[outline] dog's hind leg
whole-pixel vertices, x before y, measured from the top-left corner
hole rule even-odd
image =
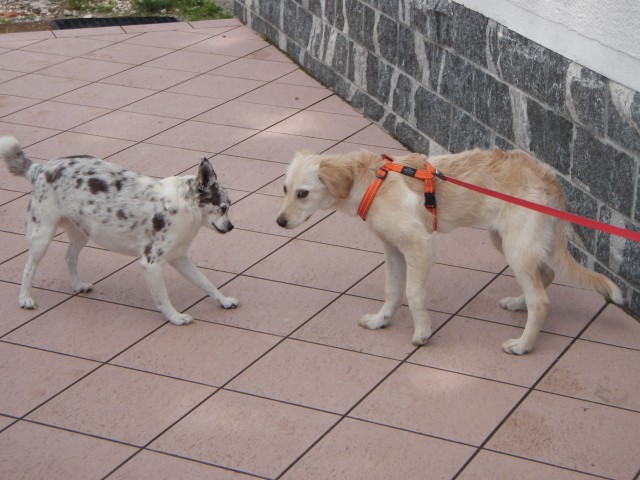
[[[147,261],[143,256],[141,263],[146,284],[158,308],[170,322],[176,325],[184,325],[192,322],[193,318],[189,315],[185,313],[181,314],[174,308],[170,301],[164,280],[163,273],[163,264],[161,263]]]
[[[517,280],[523,291],[524,302],[527,312],[527,319],[524,331],[520,338],[507,340],[501,347],[505,352],[520,355],[529,352],[533,349],[536,338],[541,329],[549,309],[549,301],[542,278],[540,265],[545,265],[541,262],[542,252],[538,256],[533,245],[517,245],[517,239],[510,248],[505,248],[505,255],[509,264],[513,270]],[[546,281],[550,281],[550,277],[546,277]]]
[[[518,297],[505,297],[499,301],[499,306],[507,310],[514,311],[525,311],[527,308],[524,293]],[[554,271],[545,263],[541,261],[539,268],[542,283],[545,289],[551,284],[555,276]],[[491,239],[495,247],[503,254],[502,245],[502,239],[497,232],[491,232]]]
[[[23,272],[23,277],[19,297],[19,303],[22,308],[29,309],[33,309],[37,307],[36,303],[32,297],[32,282],[38,265],[46,252],[55,232],[56,223],[37,224],[29,220],[27,223],[27,237],[29,245],[29,252],[28,259]]]
[[[66,262],[70,276],[72,288],[75,293],[82,293],[91,291],[93,287],[92,284],[81,281],[78,276],[77,269],[78,258],[81,251],[87,243],[88,237],[74,226],[69,223],[65,223],[64,228],[69,238],[69,245],[65,257]]]
[[[374,314],[367,314],[362,316],[359,322],[360,326],[370,329],[376,329],[383,328],[389,325],[389,320],[398,307],[400,306],[405,289],[406,277],[406,263],[403,254],[395,246],[385,243],[385,268],[386,272],[385,283],[385,302],[378,313]]]
[[[181,256],[170,261],[170,263],[181,275],[191,283],[206,292],[212,299],[216,300],[221,307],[225,309],[236,308],[239,304],[238,300],[232,297],[226,297],[218,290],[192,262],[187,256]]]

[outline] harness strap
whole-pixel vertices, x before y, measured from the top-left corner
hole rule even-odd
[[[386,153],[381,156],[386,162],[376,173],[376,179],[370,184],[365,193],[358,208],[358,215],[364,220],[376,194],[382,183],[385,179],[389,171],[391,171],[419,179],[424,180],[424,201],[425,207],[434,215],[434,231],[437,230],[437,212],[434,179],[434,175],[439,175],[439,172],[435,169],[426,161],[424,165],[426,170],[418,170],[411,167],[395,164],[391,158]]]

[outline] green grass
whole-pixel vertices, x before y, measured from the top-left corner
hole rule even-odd
[[[133,0],[132,5],[137,12],[144,15],[150,15],[169,14],[174,15],[183,20],[191,21],[207,19],[229,18],[232,16],[231,12],[225,12],[218,6],[214,4],[209,0]],[[162,13],[163,9],[166,12]]]

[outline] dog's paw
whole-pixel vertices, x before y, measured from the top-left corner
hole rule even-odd
[[[499,306],[506,310],[515,311],[526,311],[527,309],[525,300],[523,296],[518,297],[506,297],[499,301]]]
[[[415,346],[421,346],[426,344],[428,340],[431,336],[431,329],[428,330],[420,332],[415,332],[412,338],[412,344]]]
[[[510,339],[503,343],[502,350],[508,354],[521,355],[528,353],[532,349],[526,347],[520,339]]]
[[[89,283],[81,282],[77,284],[72,286],[73,291],[76,293],[85,293],[89,292],[93,290],[93,285]]]
[[[385,317],[378,314],[366,314],[361,317],[359,321],[359,325],[365,328],[374,330],[377,329],[385,328],[389,325],[389,321]]]
[[[19,300],[19,304],[21,308],[26,309],[34,309],[38,306],[37,305],[34,299],[30,297],[20,297]]]
[[[169,318],[169,320],[172,324],[177,325],[185,325],[190,323],[193,321],[193,317],[189,314],[183,313],[184,314],[179,314],[177,315],[173,318]]]
[[[235,309],[239,305],[239,301],[235,298],[231,297],[223,297],[223,298],[219,300],[219,304],[222,308],[227,309]]]

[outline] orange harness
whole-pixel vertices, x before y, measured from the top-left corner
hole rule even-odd
[[[358,208],[358,215],[364,220],[366,220],[366,215],[380,186],[385,179],[389,171],[400,173],[404,175],[424,180],[424,203],[426,208],[432,213],[434,218],[433,223],[434,231],[437,231],[437,213],[434,180],[434,176],[441,176],[441,173],[427,162],[424,163],[425,170],[417,170],[413,168],[393,163],[392,158],[385,154],[381,156],[386,162],[376,173],[376,179],[367,189],[362,199]]]

